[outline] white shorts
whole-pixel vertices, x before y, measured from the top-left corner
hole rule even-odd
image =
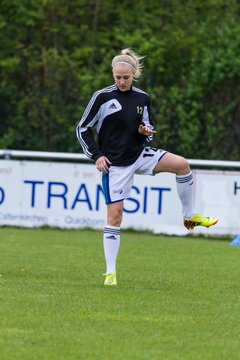
[[[167,151],[150,147],[145,147],[140,155],[136,161],[132,164],[128,166],[109,166],[109,173],[102,173],[102,183],[105,200],[106,204],[109,204],[121,201],[129,197],[133,183],[134,174],[147,175],[153,175],[153,170],[156,165],[167,152]]]

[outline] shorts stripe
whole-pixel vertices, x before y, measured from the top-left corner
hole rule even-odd
[[[102,180],[103,190],[105,198],[106,205],[107,204],[111,203],[110,191],[109,186],[109,172],[107,173],[102,173]]]
[[[168,152],[167,150],[165,153],[164,151],[163,155],[162,153],[158,160],[158,163],[162,158],[162,157],[166,155]]]

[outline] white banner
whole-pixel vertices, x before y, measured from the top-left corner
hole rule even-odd
[[[0,160],[0,225],[9,225],[31,227],[38,227],[46,225],[53,227],[68,228],[81,228],[86,227],[100,229],[104,227],[106,220],[106,207],[101,185],[101,175],[92,164],[61,163],[57,162]],[[124,212],[122,228],[131,228],[139,230],[149,230],[155,233],[182,235],[189,233],[182,225],[181,205],[176,189],[175,174],[164,173],[153,177],[136,175],[130,198],[126,199],[124,205]],[[214,235],[240,235],[240,172],[220,171],[206,171],[194,170],[194,195],[196,207],[196,211],[200,212],[207,216],[219,217],[219,223],[208,229],[198,227],[190,233],[199,233]]]

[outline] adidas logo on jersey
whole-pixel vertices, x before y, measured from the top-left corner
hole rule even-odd
[[[117,107],[113,102],[109,107],[109,109],[117,109]]]

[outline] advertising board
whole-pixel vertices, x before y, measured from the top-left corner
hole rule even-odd
[[[88,228],[102,229],[106,222],[106,207],[101,182],[101,175],[93,164],[85,164],[58,162],[5,160],[0,160],[0,225],[31,227],[46,226],[64,228]],[[174,174],[164,173],[153,176],[147,176],[135,175],[134,182],[130,197],[124,201],[124,212],[122,228],[130,228],[138,230],[147,230],[156,233],[183,235],[190,233],[182,225],[181,204],[177,194],[175,178]],[[219,221],[217,225],[208,229],[197,227],[191,232],[212,235],[235,235],[240,234],[240,172],[226,171],[194,170],[194,199],[196,210],[207,216],[219,217]]]

